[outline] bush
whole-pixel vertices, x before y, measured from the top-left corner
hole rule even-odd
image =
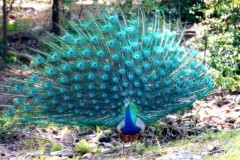
[[[18,29],[18,24],[16,22],[12,23],[9,23],[8,21],[7,26],[7,30],[10,32],[17,31]]]
[[[240,43],[240,28],[239,23],[240,17],[239,13],[240,8],[240,4],[234,4],[231,0],[223,1],[212,0],[207,2],[207,9],[204,11],[209,23],[208,26],[207,47],[210,54],[210,59],[209,63],[210,67],[214,69],[215,77],[215,83],[217,87],[221,87],[222,89],[233,90],[238,90],[240,87],[240,47],[239,49]]]

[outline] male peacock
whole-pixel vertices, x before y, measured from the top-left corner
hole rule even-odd
[[[146,124],[154,122],[160,118],[174,112],[191,105],[195,100],[203,97],[211,90],[212,86],[211,78],[206,75],[206,69],[201,62],[196,59],[199,51],[189,48],[181,47],[182,37],[182,31],[171,31],[171,25],[165,23],[161,18],[160,13],[156,12],[153,19],[146,18],[144,11],[138,9],[136,18],[128,20],[121,11],[114,13],[99,9],[97,16],[87,9],[84,11],[88,18],[84,20],[67,21],[67,28],[61,28],[63,35],[59,36],[49,34],[51,38],[40,40],[48,46],[48,49],[31,49],[36,54],[23,54],[32,60],[30,66],[20,66],[22,69],[29,70],[33,73],[24,79],[18,78],[11,78],[9,82],[0,89],[1,94],[6,94],[12,97],[12,103],[8,105],[2,105],[2,113],[19,121],[47,125],[47,122],[53,122],[74,125],[88,125],[117,126],[116,129],[124,142],[132,141],[139,138],[140,134],[144,131]]]

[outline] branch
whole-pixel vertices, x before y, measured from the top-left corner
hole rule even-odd
[[[12,0],[10,4],[10,6],[6,13],[7,13],[7,15],[11,12],[13,5],[15,1],[16,0]]]
[[[81,8],[79,12],[79,17],[78,18],[80,19],[82,15],[83,7],[81,3]]]

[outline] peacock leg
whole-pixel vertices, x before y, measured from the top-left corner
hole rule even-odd
[[[124,144],[126,143],[123,142],[121,155],[122,157],[124,154]]]
[[[130,144],[130,150],[129,154],[132,155],[133,151],[133,149],[132,145],[133,141],[131,141]]]

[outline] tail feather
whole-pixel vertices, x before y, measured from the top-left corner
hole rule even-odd
[[[136,104],[138,108],[138,115],[145,123],[149,123],[153,122],[167,114],[177,111],[192,104],[195,100],[203,97],[211,90],[212,86],[211,78],[206,75],[206,67],[198,60],[198,51],[180,46],[182,40],[183,32],[176,30],[172,30],[170,25],[161,19],[160,13],[156,13],[155,18],[151,20],[145,15],[143,10],[139,8],[136,18],[129,20],[121,13],[112,13],[105,11],[101,11],[101,14],[95,15],[89,10],[84,10],[88,18],[83,20],[78,19],[74,21],[66,20],[66,26],[61,28],[63,35],[57,36],[49,33],[47,38],[42,38],[41,42],[49,48],[45,49],[29,49],[33,54],[15,53],[29,58],[31,62],[30,67],[21,67],[26,70],[30,69],[31,73],[27,78],[12,78],[7,85],[1,85],[0,94],[5,92],[13,97],[11,105],[5,105],[5,114],[9,116],[13,117],[22,122],[29,122],[43,125],[50,121],[60,123],[76,125],[100,125],[113,126],[120,122],[124,116],[122,109],[126,99]]]

